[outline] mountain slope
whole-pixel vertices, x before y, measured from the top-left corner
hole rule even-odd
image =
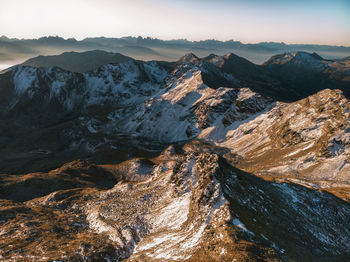
[[[316,94],[291,104],[283,103],[278,103],[268,110],[256,115],[238,126],[230,127],[216,126],[215,128],[203,130],[199,138],[209,140],[222,147],[230,150],[225,153],[229,159],[232,155],[231,163],[244,170],[269,179],[281,179],[281,181],[291,181],[316,188],[339,187],[349,187],[349,176],[350,172],[349,157],[349,133],[350,127],[348,122],[349,118],[349,100],[343,96],[339,90],[324,90]]]
[[[8,243],[1,246],[1,258],[31,261],[43,261],[51,259],[119,261],[123,259],[130,261],[223,261],[242,260],[287,261],[291,260],[326,261],[341,261],[349,255],[349,234],[347,226],[349,221],[350,205],[334,196],[292,184],[267,182],[232,167],[215,154],[194,152],[181,152],[181,148],[170,147],[156,158],[150,159],[136,159],[113,165],[104,165],[97,167],[85,162],[74,162],[49,173],[65,177],[70,176],[75,177],[76,181],[86,181],[86,172],[91,178],[98,173],[112,174],[118,182],[112,189],[105,190],[90,188],[91,184],[81,185],[76,189],[63,188],[50,194],[21,203],[8,200],[1,200],[0,218],[1,228],[0,243]],[[17,196],[29,192],[39,184],[45,185],[50,181],[37,180],[42,174],[31,174],[32,180],[26,179],[26,189],[17,192]],[[111,181],[108,177],[98,176],[98,182]],[[24,183],[17,180],[17,184]]]

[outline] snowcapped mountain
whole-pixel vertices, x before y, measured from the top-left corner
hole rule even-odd
[[[293,52],[291,53],[287,53],[280,55],[273,56],[272,58],[268,60],[265,64],[270,66],[272,65],[276,65],[293,66],[302,68],[307,70],[311,70],[319,72],[323,71],[327,66],[327,61],[323,60],[320,56],[315,53],[310,54],[305,52]]]
[[[132,261],[241,261],[245,260],[292,261],[328,261],[332,259],[341,261],[349,255],[350,171],[350,111],[348,76],[350,72],[347,60],[328,61],[314,54],[298,52],[274,56],[261,67],[233,54],[201,58],[189,53],[174,63],[154,61],[148,62],[132,60],[121,63],[104,65],[94,70],[83,73],[71,72],[58,67],[40,68],[17,66],[0,75],[0,173],[0,241],[11,238],[11,244],[0,248],[0,258],[35,261],[49,259],[118,261],[125,259]],[[58,249],[65,242],[66,247]],[[31,223],[39,225],[35,229]]]
[[[280,95],[285,97],[284,101],[296,101],[289,98],[294,97],[300,99],[313,94],[319,91],[327,88],[332,89],[341,89],[347,97],[350,95],[349,86],[349,71],[350,65],[349,60],[345,59],[341,60],[326,60],[315,53],[297,52],[292,52],[274,56],[263,64],[269,71],[271,76],[279,81],[281,86]]]

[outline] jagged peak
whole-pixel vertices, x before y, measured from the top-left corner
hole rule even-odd
[[[233,61],[237,63],[237,62],[252,64],[250,61],[246,59],[231,52],[228,53],[223,56],[223,58],[224,60]]]
[[[315,52],[314,52],[310,55],[313,57],[320,60],[324,60],[324,58],[320,56],[320,55]]]
[[[221,56],[219,56],[215,54],[211,53],[211,54],[203,58],[202,59],[207,62],[217,65],[221,65],[224,61],[223,57]]]
[[[181,63],[191,62],[195,62],[199,60],[199,59],[195,54],[191,53],[188,53],[186,54],[177,61]]]
[[[218,58],[219,56],[213,53],[210,54],[203,59],[209,59]]]
[[[231,52],[226,53],[223,57],[225,59],[230,59],[238,57],[238,56]]]
[[[311,53],[310,53],[303,51],[294,51],[296,52],[285,53],[284,57],[285,56],[290,56],[294,58],[299,59],[311,58],[311,57],[319,60],[323,60],[323,58],[316,53],[315,52]]]

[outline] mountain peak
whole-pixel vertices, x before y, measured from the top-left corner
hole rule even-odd
[[[313,57],[320,60],[324,60],[322,57],[315,52],[314,52],[310,55]]]
[[[7,36],[3,35],[1,37],[0,35],[0,40],[6,41],[10,40]]]
[[[297,52],[286,53],[287,56],[291,56],[298,59],[307,59],[312,57],[312,58],[320,60],[323,60],[323,58],[316,53],[315,52],[311,53],[306,52],[302,51],[295,51]]]
[[[231,52],[227,53],[223,56],[223,58],[224,60],[238,62],[243,63],[247,63],[251,64],[251,62],[246,59]]]
[[[188,53],[186,54],[177,61],[181,63],[192,62],[192,63],[198,61],[199,59],[195,54],[191,53]]]
[[[309,69],[319,71],[324,69],[326,61],[320,56],[316,53],[310,53],[302,51],[295,51],[273,56],[268,61],[263,64],[267,66],[276,65],[291,65],[299,67],[307,67],[307,69]]]
[[[219,57],[219,56],[213,53],[210,54],[203,59],[214,59]]]
[[[237,55],[233,54],[235,53],[229,52],[227,53],[223,56],[225,60],[226,59],[231,59],[235,57],[237,57]]]

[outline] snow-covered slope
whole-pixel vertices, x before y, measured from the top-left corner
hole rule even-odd
[[[324,90],[308,98],[289,104],[279,102],[266,110],[251,117],[247,120],[224,128],[217,126],[213,129],[209,128],[202,131],[199,138],[212,141],[214,143],[230,150],[227,156],[234,156],[239,159],[238,166],[249,172],[262,175],[289,178],[294,181],[315,183],[315,186],[335,187],[348,186],[350,170],[349,160],[350,146],[349,141],[350,135],[349,116],[350,105],[349,100],[345,98],[339,90]]]
[[[228,125],[235,121],[247,118],[251,115],[262,110],[270,104],[270,100],[252,92],[247,88],[234,88],[220,87],[216,89],[210,87],[204,83],[201,67],[195,66],[188,70],[184,70],[181,66],[178,71],[185,71],[181,76],[177,70],[175,79],[170,79],[167,83],[167,88],[137,108],[135,114],[128,122],[125,126],[128,132],[134,132],[148,136],[155,140],[167,141],[173,142],[193,138],[197,136],[201,130],[210,126],[223,125]]]
[[[105,65],[96,70],[83,74],[73,73],[57,68],[41,69],[19,66],[11,71],[14,88],[14,93],[9,101],[8,110],[23,114],[22,107],[35,105],[38,111],[46,112],[51,106],[52,118],[64,113],[74,113],[81,116],[83,124],[89,122],[87,129],[93,132],[114,133],[122,132],[139,134],[158,141],[169,142],[184,140],[196,137],[202,129],[222,122],[226,125],[233,121],[247,118],[250,114],[263,110],[271,101],[257,94],[257,104],[251,101],[252,95],[241,95],[250,92],[245,86],[245,82],[222,70],[215,61],[200,60],[190,53],[179,60],[172,68],[157,62],[143,62],[131,61],[114,65]],[[228,86],[212,86],[213,79],[224,84],[228,82]]]
[[[160,84],[167,75],[167,71],[159,66],[156,62],[141,63],[133,61],[113,65],[109,64],[84,74],[75,73],[64,70],[57,67],[51,67],[47,69],[24,66],[18,66],[11,71],[15,94],[15,98],[19,100],[24,97],[32,99],[36,96],[40,96],[42,100],[41,104],[49,104],[53,99],[64,105],[65,110],[70,111],[82,107],[85,109],[92,105],[97,105],[102,106],[108,103],[119,105],[140,103],[139,99],[143,100],[158,91]]]

